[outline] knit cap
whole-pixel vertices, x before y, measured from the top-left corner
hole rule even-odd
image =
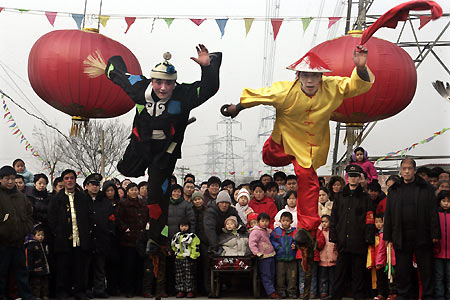
[[[250,195],[247,189],[243,188],[242,187],[239,191],[238,196],[237,194],[237,198],[238,202],[239,200],[242,196],[246,196],[249,202],[250,200]]]
[[[247,216],[247,226],[249,226],[250,222],[250,221],[255,220],[257,220],[258,214],[253,212],[251,214],[250,212]]]
[[[218,195],[216,200],[216,204],[223,202],[225,202],[231,204],[232,204],[230,196],[228,192],[229,191],[223,190],[221,191],[220,191]]]
[[[234,221],[234,223],[236,227],[238,226],[238,222],[236,216],[231,216],[227,218],[224,222],[224,226],[226,226],[227,222],[227,221],[231,220],[233,223]]]
[[[204,196],[203,195],[200,191],[197,191],[192,194],[192,197],[193,201],[196,197],[200,197],[203,201],[204,200]]]

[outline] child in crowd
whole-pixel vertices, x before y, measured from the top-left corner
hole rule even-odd
[[[194,233],[189,232],[190,221],[184,218],[179,224],[179,230],[173,237],[171,241],[171,246],[175,256],[176,256],[175,265],[175,287],[178,292],[176,296],[178,298],[182,298],[186,296],[188,298],[194,298],[195,296],[194,292],[196,284],[195,281],[195,275],[194,260],[200,256],[199,250],[200,240]]]
[[[270,239],[273,246],[276,252],[276,289],[278,293],[283,299],[287,297],[292,299],[297,298],[296,290],[297,292],[296,283],[297,272],[296,251],[296,246],[293,239],[294,237],[296,228],[292,227],[293,221],[293,214],[288,211],[284,211],[280,217],[280,226],[277,226],[271,234]],[[287,290],[286,287],[286,281],[287,283]]]
[[[248,232],[252,232],[250,231],[253,230],[256,225],[258,225],[258,221],[257,220],[258,214],[254,212],[248,214],[247,219],[247,226]]]
[[[266,184],[265,183],[266,189],[266,195],[268,198],[275,199],[275,197],[278,193],[279,189],[278,185],[275,182],[271,181]]]
[[[267,294],[272,299],[279,299],[280,297],[276,291],[274,286],[275,274],[275,261],[274,257],[276,253],[270,241],[270,216],[266,213],[260,213],[257,218],[258,224],[251,230],[249,240],[249,246],[252,253],[259,258],[258,266],[262,283]]]
[[[247,215],[250,213],[254,212],[253,210],[248,204],[250,200],[250,195],[246,188],[241,188],[237,196],[237,202],[235,206],[239,216],[244,224],[248,223],[247,222]]]
[[[21,175],[16,175],[15,181],[17,189],[22,192],[25,193],[25,186],[24,177]]]
[[[29,283],[33,294],[36,299],[48,300],[49,290],[49,277],[50,271],[48,261],[47,259],[48,251],[43,245],[42,243],[45,237],[45,234],[43,228],[39,226],[35,226],[32,232],[32,239],[27,243],[26,248],[26,252],[27,264],[29,272]]]
[[[326,298],[331,294],[333,281],[334,281],[334,271],[336,263],[337,257],[337,252],[336,245],[329,241],[329,234],[330,216],[325,214],[321,218],[321,228],[325,241],[324,248],[320,252],[319,274],[319,278],[320,286],[319,285],[320,298]]]
[[[448,299],[450,295],[449,291],[450,287],[449,277],[450,279],[450,271],[448,267],[450,264],[450,191],[444,190],[438,194],[437,198],[439,205],[438,213],[440,222],[441,236],[439,246],[435,249],[434,253],[435,285],[435,299]]]
[[[247,232],[241,233],[238,232],[239,228],[237,219],[235,216],[231,216],[226,219],[224,223],[224,227],[221,233],[218,238],[218,242],[222,249],[221,256],[245,256],[250,255],[250,250],[248,245],[249,241]]]
[[[319,190],[318,212],[318,213],[321,218],[324,214],[330,216],[333,204],[334,203],[329,200],[329,193],[328,189],[324,186],[321,186]]]
[[[253,194],[254,198],[250,201],[249,205],[257,214],[263,213],[267,213],[270,217],[270,221],[269,225],[270,229],[273,229],[275,215],[277,214],[278,210],[273,199],[266,197],[265,193],[267,188],[259,181],[254,183],[253,188]]]
[[[33,187],[34,183],[34,176],[31,172],[27,170],[25,166],[25,162],[21,159],[19,158],[13,161],[13,168],[16,170],[17,174],[23,176],[26,187],[27,186]]]
[[[281,225],[281,215],[285,212],[289,212],[292,214],[293,218],[292,227],[297,227],[297,206],[296,208],[297,200],[297,193],[294,191],[288,191],[285,196],[285,198],[286,206],[277,213],[275,217],[274,227],[280,227]]]
[[[368,152],[361,147],[357,147],[352,154],[350,160],[350,164],[356,164],[360,166],[367,175],[367,183],[373,182],[371,181],[373,180],[378,180],[378,175],[377,171],[372,162],[368,160]]]

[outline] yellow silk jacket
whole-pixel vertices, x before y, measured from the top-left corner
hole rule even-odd
[[[271,87],[256,89],[244,89],[240,101],[243,108],[249,108],[260,104],[273,106],[276,110],[276,118],[272,135],[273,141],[279,144],[283,143],[285,152],[295,157],[300,166],[307,168],[312,166],[315,170],[326,163],[330,140],[329,122],[332,112],[340,106],[344,99],[354,97],[369,91],[374,81],[374,76],[368,68],[370,82],[364,81],[359,77],[355,68],[352,73],[351,77],[323,76],[321,86],[315,95],[311,97],[307,96],[301,89],[299,80],[275,82]]]

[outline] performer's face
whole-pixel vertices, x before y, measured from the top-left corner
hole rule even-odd
[[[310,72],[300,72],[299,77],[299,78],[301,85],[302,91],[309,96],[311,96],[315,95],[319,88],[321,84],[322,80],[322,73]]]
[[[165,100],[170,98],[173,92],[175,85],[175,81],[173,80],[156,79],[152,79],[152,82],[153,90],[158,98]]]

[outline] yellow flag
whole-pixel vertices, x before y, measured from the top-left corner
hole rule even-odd
[[[110,18],[110,16],[102,15],[100,15],[99,18],[99,20],[103,27],[106,27],[107,22]]]
[[[254,20],[254,18],[244,18],[246,31],[246,36],[247,36],[250,29]]]

